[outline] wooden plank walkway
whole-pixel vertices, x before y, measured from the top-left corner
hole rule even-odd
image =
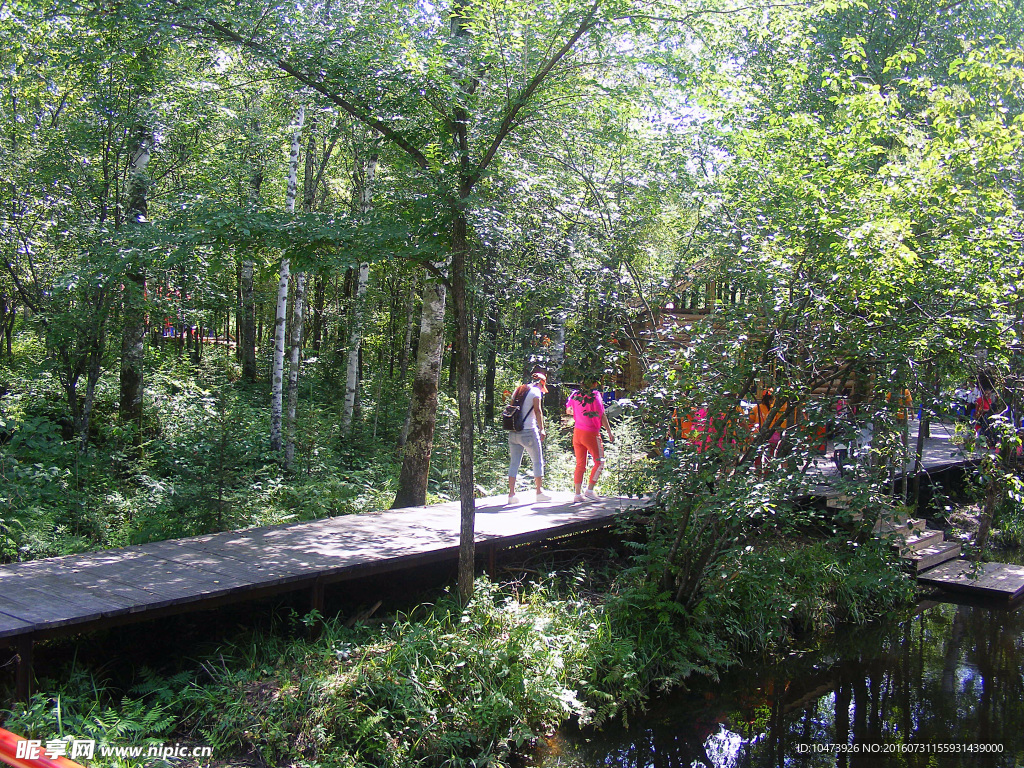
[[[922,573],[918,577],[918,582],[923,585],[935,587],[954,592],[968,593],[1012,601],[1024,594],[1024,566],[994,562],[988,563],[977,563],[961,560],[951,560]]]
[[[30,679],[32,643],[41,639],[196,610],[298,590],[309,590],[311,608],[322,609],[325,586],[335,582],[458,558],[459,502],[237,531],[23,563],[0,566],[0,646],[16,646],[19,656],[18,690],[26,693]],[[496,549],[606,527],[625,509],[647,505],[639,500],[614,498],[573,505],[571,493],[555,493],[551,502],[504,507],[505,496],[477,499],[476,534],[479,556],[493,558]],[[948,441],[952,428],[939,424],[926,444],[925,472],[971,463],[976,457],[966,456]],[[831,462],[822,459],[822,482],[815,492],[827,497]]]
[[[31,643],[44,638],[116,625],[303,589],[311,590],[311,608],[322,608],[324,586],[344,580],[457,558],[460,521],[459,501],[442,504],[244,530],[0,566],[0,645],[16,645],[19,654],[18,693],[26,694],[31,679]],[[606,527],[627,508],[646,506],[647,501],[619,498],[573,504],[571,493],[553,493],[551,502],[505,506],[505,496],[477,499],[476,536],[479,554],[492,557],[496,549]]]

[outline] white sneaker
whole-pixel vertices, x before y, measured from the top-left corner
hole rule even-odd
[[[583,493],[583,495],[586,499],[598,501],[604,499],[595,490],[588,488]]]
[[[542,491],[538,491],[536,494],[536,502],[547,502],[552,500],[552,497],[546,493]]]
[[[521,502],[520,498],[516,494],[508,497],[506,504],[506,506],[511,506],[520,504]]]
[[[587,499],[581,494],[575,494],[574,499],[574,503],[578,503],[583,502]]]

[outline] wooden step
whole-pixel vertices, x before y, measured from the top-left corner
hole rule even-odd
[[[874,529],[875,534],[881,536],[894,533],[899,534],[910,535],[916,532],[921,532],[925,530],[926,522],[924,519],[914,518],[896,522],[886,522],[880,521],[876,522]]]
[[[874,532],[877,533],[892,531],[900,532],[910,527],[908,518],[904,516],[898,516],[893,518],[887,517],[879,517],[874,524]]]
[[[959,557],[961,550],[961,543],[945,541],[902,555],[902,559],[915,565],[915,572],[920,572],[936,566],[947,561]]]
[[[917,551],[942,543],[944,540],[944,533],[941,531],[929,530],[920,531],[912,531],[905,535],[895,535],[894,544],[899,548],[902,553],[907,554]]]

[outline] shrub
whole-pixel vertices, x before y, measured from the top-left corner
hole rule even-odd
[[[189,702],[193,734],[226,750],[251,749],[275,765],[298,756],[308,761],[350,766],[479,765],[483,756],[499,766],[511,752],[570,717],[597,723],[640,704],[653,685],[667,685],[704,668],[683,659],[688,649],[681,642],[695,637],[677,633],[677,621],[622,598],[594,604],[570,590],[563,594],[551,583],[504,589],[486,580],[479,580],[472,602],[462,610],[449,597],[381,627],[348,629],[337,622],[328,622],[319,641],[239,643],[222,655],[229,662],[203,666],[209,681],[182,694]]]

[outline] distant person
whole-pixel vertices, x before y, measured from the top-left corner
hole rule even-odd
[[[721,411],[714,416],[709,412],[708,407],[703,405],[695,410],[692,419],[693,425],[690,441],[701,452],[712,449],[717,445],[719,450],[725,450],[727,444],[734,447],[738,444],[736,427],[737,417]],[[723,399],[728,402],[735,398],[733,394],[727,392],[723,394]],[[735,413],[742,417],[743,413],[742,409],[738,404],[735,408]],[[744,430],[743,440],[747,434]]]
[[[898,407],[895,416],[897,423],[902,425],[907,423],[909,416],[913,411],[913,400],[912,395],[909,389],[905,388],[896,393],[896,404]]]
[[[971,388],[962,386],[955,389],[953,406],[955,415],[964,419],[969,418],[969,401],[971,394]]]
[[[976,418],[976,407],[978,399],[982,396],[982,390],[976,383],[970,391],[967,400],[967,405],[968,409],[967,418],[972,421]]]
[[[598,500],[603,498],[594,490],[604,462],[604,448],[601,436],[602,427],[607,430],[609,441],[614,443],[614,436],[607,418],[602,393],[598,390],[599,382],[593,378],[586,382],[590,385],[572,393],[566,403],[566,412],[574,417],[573,447],[576,460],[574,476],[574,502],[581,502],[587,500]],[[586,472],[588,454],[593,458],[593,467],[590,473],[587,490],[582,490],[583,478]]]
[[[520,468],[524,452],[529,453],[533,469],[536,492],[535,501],[540,502],[550,501],[552,497],[544,492],[542,487],[544,474],[543,443],[546,436],[543,420],[542,403],[543,395],[547,393],[547,377],[545,373],[539,371],[532,373],[529,381],[516,388],[511,397],[513,402],[521,402],[522,424],[522,431],[509,430],[510,463],[508,472],[509,490],[507,505],[514,505],[522,502],[516,494],[517,475]]]
[[[857,445],[857,456],[858,460],[862,460],[870,467],[873,463],[872,455],[874,436],[874,425],[873,421],[867,421],[862,423],[858,426]]]
[[[979,436],[984,438],[989,448],[994,448],[996,444],[996,436],[993,427],[992,418],[994,402],[994,392],[987,390],[981,392],[975,404],[975,410],[976,430]]]
[[[693,414],[688,407],[677,406],[673,410],[666,435],[663,456],[667,458],[673,454],[676,444],[689,439],[694,428]]]
[[[750,412],[749,421],[752,432],[757,433],[763,428],[769,430],[769,436],[762,450],[755,459],[755,468],[761,470],[767,462],[774,458],[782,437],[781,431],[786,425],[781,413],[784,407],[779,409],[768,425],[769,416],[775,403],[774,395],[770,390],[766,390],[757,406]],[[768,424],[767,428],[762,426]]]
[[[854,424],[852,407],[849,401],[849,389],[844,389],[837,400],[834,430],[833,457],[840,479],[845,477],[845,465],[850,457],[848,433]]]

